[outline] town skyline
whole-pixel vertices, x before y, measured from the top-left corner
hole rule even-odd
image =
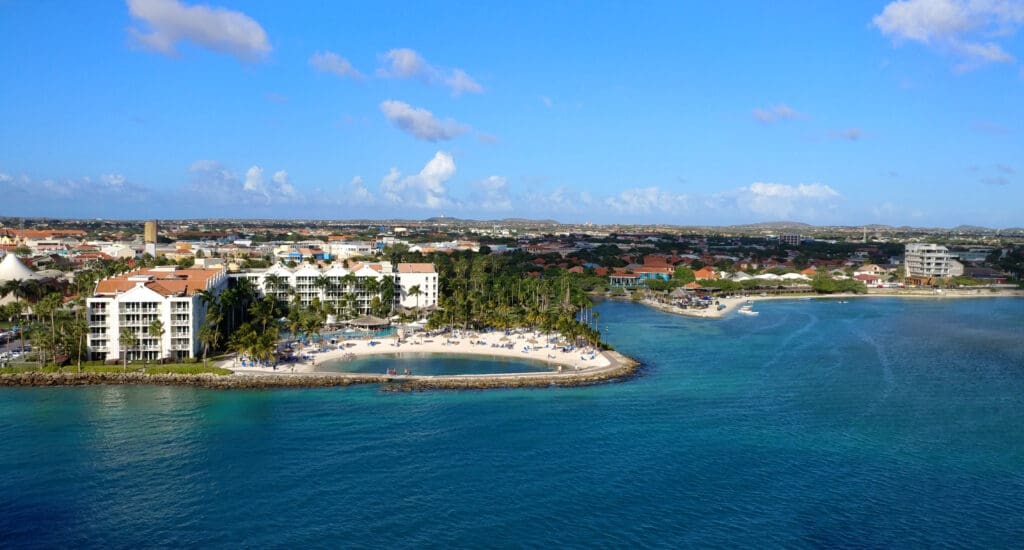
[[[101,5],[7,4],[0,28],[13,46],[0,51],[6,70],[0,93],[0,187],[3,216],[134,219],[163,218],[204,219],[421,220],[439,216],[483,221],[511,218],[552,219],[564,224],[659,224],[714,227],[792,220],[815,226],[1024,227],[1019,159],[1022,142],[1024,71],[1020,63],[1024,3],[1015,1],[914,0],[835,6],[820,14],[799,3],[731,7],[649,4],[642,6],[516,5],[496,17],[492,5],[402,4],[393,12],[367,6],[325,6],[319,14],[268,3],[135,0]]]

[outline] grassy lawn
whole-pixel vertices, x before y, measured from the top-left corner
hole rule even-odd
[[[142,365],[129,365],[127,372],[144,372],[148,374],[209,374],[224,375],[231,374],[230,370],[210,366],[205,368],[202,364],[190,363],[176,363],[178,364],[156,365],[147,367]],[[59,369],[52,364],[41,368],[36,364],[14,363],[9,367],[0,369],[0,374],[31,372],[77,372],[77,368],[74,364]],[[83,363],[82,372],[107,373],[117,373],[124,372],[123,366],[117,365],[106,365],[96,362]]]

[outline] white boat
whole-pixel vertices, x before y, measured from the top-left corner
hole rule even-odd
[[[752,305],[745,305],[740,307],[738,311],[741,314],[753,316],[759,315],[759,312],[752,310]]]

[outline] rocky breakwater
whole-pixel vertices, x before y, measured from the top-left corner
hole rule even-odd
[[[388,391],[413,391],[439,389],[459,390],[464,389],[482,389],[560,387],[583,386],[622,380],[632,377],[640,367],[640,363],[630,358],[613,351],[605,351],[605,355],[611,361],[608,366],[586,371],[576,372],[480,375],[435,376],[412,377],[400,380],[393,380],[394,384],[387,387]]]
[[[186,386],[220,389],[254,389],[280,387],[326,387],[388,382],[389,377],[380,375],[340,375],[311,373],[298,375],[282,374],[255,375],[241,374],[224,375],[204,374],[167,374],[70,372],[56,373],[26,372],[27,373],[0,374],[0,387],[31,386],[131,385],[138,384]]]
[[[209,374],[168,374],[69,372],[48,373],[32,372],[0,374],[0,387],[27,387],[142,384],[184,386],[218,389],[254,389],[277,388],[330,387],[364,384],[381,384],[390,391],[411,391],[435,389],[484,389],[590,385],[624,379],[633,375],[639,367],[639,363],[616,352],[604,352],[611,362],[608,366],[581,372],[440,376],[398,376],[344,373],[246,374],[217,375]]]

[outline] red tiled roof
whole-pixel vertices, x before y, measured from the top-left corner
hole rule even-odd
[[[434,265],[430,263],[398,263],[398,269],[399,273],[434,273],[435,271]]]
[[[673,274],[675,270],[672,267],[668,266],[661,267],[657,266],[642,266],[634,269],[634,273],[648,273],[669,274]]]
[[[205,290],[210,279],[223,271],[222,269],[183,269],[171,270],[139,269],[118,276],[98,281],[95,294],[114,294],[128,291],[135,287],[141,282],[148,288],[164,296],[181,294],[192,295],[201,290]],[[129,280],[138,277],[150,277],[146,282]]]

